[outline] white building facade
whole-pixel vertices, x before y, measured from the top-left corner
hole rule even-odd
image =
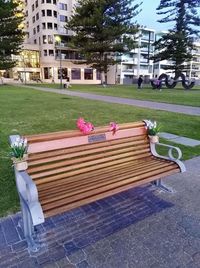
[[[34,74],[32,72],[33,70],[29,68],[32,64],[26,60],[23,54],[27,53],[22,53],[21,59],[18,67],[14,69],[14,79],[17,75],[22,79],[28,81],[37,78],[45,82],[58,82],[61,80],[66,81],[65,79],[69,78],[71,83],[92,84],[100,83],[100,75],[94,70],[88,67],[84,64],[76,64],[81,61],[81,57],[77,51],[69,48],[67,44],[72,33],[65,29],[65,25],[72,13],[73,7],[77,1],[73,0],[68,1],[64,0],[24,0],[25,24],[25,30],[27,34],[23,48],[25,51],[32,46],[32,51],[38,51],[39,55],[39,73],[38,71],[38,67]]]

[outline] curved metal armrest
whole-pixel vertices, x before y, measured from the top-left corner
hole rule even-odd
[[[174,146],[161,143],[150,143],[151,153],[155,156],[163,159],[170,160],[178,164],[181,170],[181,172],[185,172],[186,170],[185,166],[181,160],[180,162],[181,156],[182,158],[182,153],[180,149],[180,148]],[[168,147],[168,156],[164,156],[159,154],[156,150],[156,146]],[[179,153],[178,154],[178,155],[176,158],[173,154],[173,152]]]
[[[172,160],[180,160],[182,156],[182,152],[181,152],[180,148],[174,146],[161,143],[156,143],[156,145],[163,147],[167,147],[168,149],[168,158]],[[155,144],[151,144],[152,153],[156,156],[157,156],[159,157],[163,155],[161,155],[157,153]],[[173,151],[179,154],[178,155],[176,158],[173,154]]]
[[[20,184],[19,180],[23,180],[21,181],[25,184],[26,190],[25,188],[26,194],[26,200],[30,203],[34,202],[38,202],[38,193],[37,188],[35,184],[27,173],[26,171],[20,171],[15,170],[17,181],[18,179],[18,189],[20,193]]]

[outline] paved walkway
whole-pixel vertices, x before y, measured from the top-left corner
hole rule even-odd
[[[200,156],[194,159],[185,161],[187,172],[168,177],[165,182],[176,191],[172,194],[164,193],[153,186],[147,185],[130,190],[68,212],[48,219],[45,224],[41,225],[37,228],[37,239],[42,245],[41,251],[32,255],[28,252],[22,231],[18,224],[20,217],[20,213],[0,219],[0,268],[89,268],[114,268],[118,267],[123,268],[200,268],[200,197],[199,193],[200,183],[199,166]]]
[[[63,89],[64,90],[56,89],[45,88],[33,86],[25,86],[28,87],[33,88],[39,90],[49,92],[59,93],[60,94],[74,96],[83,98],[88,99],[97,100],[112,103],[124,104],[134,106],[153,109],[157,110],[161,110],[179,113],[199,116],[200,114],[200,108],[198,107],[187,106],[171,104],[148,101],[145,101],[132,99],[116,97],[86,93],[75,91]],[[23,86],[17,84],[17,86]]]

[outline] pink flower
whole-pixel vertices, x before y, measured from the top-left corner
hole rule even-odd
[[[92,130],[93,132],[94,128],[93,124],[89,122],[84,122],[86,121],[82,118],[79,118],[77,121],[77,126],[82,133],[85,134],[89,134]]]
[[[114,122],[110,122],[110,126],[109,130],[113,132],[113,136],[115,134],[118,129],[119,131],[119,126]]]
[[[79,129],[85,124],[85,122],[84,118],[80,118],[77,120],[77,124],[76,124]]]

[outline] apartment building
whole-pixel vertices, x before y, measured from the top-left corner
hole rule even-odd
[[[18,58],[19,62],[17,67],[13,71],[13,76],[16,80],[17,77],[23,81],[27,81],[40,79],[46,82],[59,82],[62,77],[63,82],[69,76],[71,83],[88,83],[95,84],[100,83],[100,75],[94,70],[88,67],[84,64],[76,64],[82,60],[82,59],[80,54],[76,50],[72,50],[68,45],[69,40],[72,33],[65,29],[65,25],[71,14],[74,5],[76,1],[74,0],[24,0],[25,23],[24,27],[27,34],[24,42],[22,54]],[[33,57],[37,57],[37,67],[34,63]]]
[[[144,79],[149,80],[149,78],[152,78],[153,72],[153,61],[149,59],[153,54],[153,43],[155,40],[155,30],[146,28],[142,28],[138,33],[136,38],[138,48],[135,49],[126,54],[117,57],[120,62],[121,63],[116,66],[116,82],[122,84],[131,84],[135,81],[136,81],[139,76],[139,75],[143,75]]]
[[[40,80],[46,82],[56,82],[65,81],[68,76],[71,83],[82,84],[98,84],[101,82],[100,73],[84,64],[77,64],[84,59],[76,49],[71,49],[68,45],[72,32],[65,29],[65,25],[73,11],[73,7],[76,3],[76,0],[23,0],[25,17],[24,28],[27,34],[23,46],[23,50],[20,56],[15,57],[18,61],[18,65],[12,71],[11,76],[15,79],[19,79],[24,82]],[[141,28],[137,36],[138,47],[126,54],[116,56],[120,63],[111,67],[108,76],[108,83],[113,84],[133,84],[141,74],[147,82],[152,77],[158,76],[162,73],[167,73],[163,66],[171,64],[169,61],[158,62],[154,64],[150,58],[154,52],[153,44],[164,32],[156,33],[155,29]],[[187,76],[200,78],[200,40],[194,40],[196,48],[193,52],[194,58],[192,62],[187,67]]]

